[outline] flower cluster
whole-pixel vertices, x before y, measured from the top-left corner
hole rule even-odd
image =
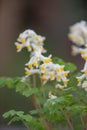
[[[25,76],[26,74],[25,78],[33,74],[40,74],[41,80],[43,84],[47,83],[49,81],[55,80],[57,81],[56,88],[58,88],[62,89],[67,86],[68,80],[67,78],[69,71],[64,71],[64,65],[54,64],[52,61],[52,55],[50,55],[47,57],[42,54],[46,52],[46,51],[43,46],[44,44],[45,37],[43,37],[39,35],[37,35],[34,31],[29,29],[30,30],[27,30],[20,34],[18,38],[16,43],[15,43],[17,50],[17,52],[20,52],[23,48],[27,48],[28,51],[31,52],[30,58],[28,62],[24,65],[26,66],[25,69]]]
[[[64,65],[55,64],[52,62],[48,62],[50,63],[45,63],[40,66],[41,78],[42,78],[44,85],[47,81],[51,80],[55,80],[56,79],[58,83],[57,85],[56,83],[56,88],[58,88],[62,89],[67,86],[68,80],[67,78],[69,71],[64,71]],[[59,84],[59,82],[62,82],[62,84]]]
[[[78,23],[77,23],[70,27],[70,31],[69,35],[68,35],[70,40],[76,44],[72,46],[72,54],[74,55],[81,54],[81,56],[85,61],[85,63],[83,69],[81,71],[82,75],[78,77],[77,76],[78,86],[81,86],[82,84],[82,88],[84,88],[87,92],[87,84],[86,84],[87,82],[86,82],[83,80],[87,80],[87,22],[83,21],[82,21]],[[86,85],[84,85],[85,83]]]
[[[43,42],[44,44],[45,37],[43,37],[39,35],[38,35],[32,30],[29,29],[20,34],[18,38],[16,43],[15,43],[17,50],[17,52],[20,52],[23,48],[27,48],[27,49],[29,52],[34,51],[38,50],[37,49],[41,51],[41,53],[47,52],[46,51],[43,47]]]
[[[77,23],[70,27],[70,30],[69,37],[73,43],[74,42],[77,46],[83,46],[81,45],[86,46],[87,46],[87,23],[84,21],[80,21],[82,22]]]

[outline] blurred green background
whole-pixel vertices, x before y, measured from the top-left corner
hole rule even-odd
[[[22,53],[17,53],[16,50],[14,43],[20,33],[29,28],[34,30],[39,34],[43,36],[46,36],[45,47],[48,51],[48,54],[53,54],[51,55],[56,56],[65,59],[65,61],[69,61],[73,62],[78,65],[79,69],[81,69],[83,62],[80,56],[72,57],[71,54],[71,43],[68,38],[67,35],[69,31],[69,26],[73,24],[82,20],[87,20],[87,0],[0,0],[0,76],[10,76],[8,77],[23,76],[24,74],[24,69],[25,65],[24,64],[28,62],[29,58],[28,54],[24,51],[20,52]],[[5,123],[2,117],[2,114],[10,109],[23,110],[25,109],[26,112],[30,109],[32,108],[32,104],[24,97],[17,93],[15,93],[15,90],[9,90],[5,88],[1,88],[3,89],[0,89],[0,124],[1,124]]]

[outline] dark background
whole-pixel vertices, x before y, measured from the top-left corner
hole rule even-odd
[[[83,61],[80,56],[73,57],[71,54],[71,43],[68,38],[67,35],[69,31],[69,26],[73,24],[82,20],[87,20],[87,0],[0,0],[0,76],[10,76],[8,77],[23,76],[24,74],[24,65],[28,60],[28,54],[25,52],[17,53],[16,50],[14,43],[20,33],[29,28],[34,30],[39,34],[43,36],[46,36],[45,47],[48,51],[48,54],[53,54],[51,55],[56,56],[65,59],[65,61],[69,61],[73,62],[77,65],[80,70],[83,64]],[[31,110],[31,103],[24,97],[22,97],[19,93],[15,94],[15,90],[9,90],[5,88],[1,88],[3,89],[0,89],[0,123],[3,124],[5,123],[2,117],[2,114],[10,109],[23,110],[25,109],[26,113],[30,108]]]

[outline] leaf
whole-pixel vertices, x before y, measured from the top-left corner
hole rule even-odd
[[[23,82],[21,77],[9,78],[11,77],[4,77],[0,78],[0,87],[5,87],[5,86],[9,88],[15,88],[16,90],[16,92],[20,92],[22,94],[23,91],[23,95],[29,96],[28,95],[31,90],[32,89],[29,89],[28,91],[29,86],[31,86],[31,84],[27,82]],[[36,91],[36,90],[32,90],[33,91],[37,92]],[[33,93],[35,92],[30,92]]]
[[[23,111],[19,111],[11,110],[3,114],[4,119],[5,118],[8,118],[10,116],[14,116],[15,115],[19,116],[24,114],[24,112]]]
[[[39,114],[44,112],[44,109],[38,109],[36,110],[32,110],[31,109],[30,114],[34,115],[39,113]]]
[[[41,129],[39,130],[45,130],[43,125],[42,124],[42,119],[39,118],[39,119],[35,117],[33,117],[29,114],[27,114],[25,115],[23,111],[19,111],[11,110],[9,111],[4,114],[3,115],[4,118],[9,118],[10,117],[11,118],[8,124],[10,124],[16,121],[21,121],[25,124],[24,125],[28,127],[29,125],[29,128],[37,130]]]
[[[62,96],[54,99],[48,99],[46,103],[44,105],[44,107],[50,108],[48,107],[53,104],[58,104],[58,105],[68,101],[71,100],[72,96],[73,95],[64,95],[66,96]]]
[[[0,87],[4,87],[5,86],[9,88],[11,88],[15,87],[20,84],[22,83],[22,84],[24,83],[20,80],[22,79],[18,77],[14,78],[6,77],[1,77],[0,80]]]
[[[4,87],[5,86],[5,82],[6,78],[5,77],[1,77],[0,80],[0,87]]]
[[[66,63],[65,65],[65,69],[70,71],[71,73],[74,72],[77,68],[75,64],[71,63]]]
[[[20,92],[20,93],[25,89],[27,89],[25,88],[29,86],[24,82],[19,81],[16,85],[15,83],[16,92]]]
[[[53,57],[53,63],[63,65],[65,66],[65,70],[69,70],[70,72],[74,72],[77,68],[75,64],[69,62],[65,62],[65,61],[59,58],[55,57],[54,59]]]
[[[24,112],[23,111],[19,111],[11,110],[3,114],[4,119],[5,118],[7,118],[11,117],[12,119],[10,121],[11,124],[12,122],[21,120],[22,121],[23,120],[27,122],[32,120],[32,116],[28,115],[30,114],[24,115]]]
[[[10,88],[14,86],[14,80],[12,78],[6,77],[1,77],[0,80],[0,87],[8,86],[8,88]]]
[[[65,65],[65,63],[63,59],[56,57],[53,58],[53,63],[63,65]]]
[[[71,112],[71,111],[76,113],[77,112],[84,112],[87,108],[86,106],[83,106],[79,104],[75,104],[71,106],[66,107],[68,108],[66,109]]]
[[[38,88],[29,88],[31,87],[27,88],[26,90],[26,88],[22,91],[22,95],[26,96],[27,97],[32,96],[30,95],[35,94],[39,92]]]
[[[20,121],[20,118],[16,116],[12,118],[8,123],[8,125],[13,124],[11,123],[16,122]]]
[[[76,77],[80,76],[81,74],[82,73],[78,73],[76,74],[70,75],[69,79],[68,86],[73,87],[77,87],[78,82],[77,81]]]

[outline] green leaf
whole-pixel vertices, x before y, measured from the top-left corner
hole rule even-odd
[[[8,123],[8,125],[10,125],[14,122],[16,122],[20,121],[20,118],[17,116],[13,117]]]
[[[25,88],[29,86],[24,82],[20,81],[16,84],[15,83],[16,92],[20,92],[20,93],[25,89],[27,89]]]
[[[26,88],[22,91],[22,95],[26,96],[27,97],[32,96],[30,95],[35,94],[39,92],[39,89],[37,88],[32,88],[28,87],[30,88]]]
[[[24,114],[24,112],[23,111],[19,111],[11,110],[3,114],[4,119],[5,118],[9,118],[8,117],[16,115],[19,116]]]
[[[77,68],[75,64],[68,62],[66,62],[62,59],[56,57],[54,58],[53,59],[53,63],[63,65],[65,66],[65,70],[69,70],[70,72],[74,72]]]
[[[4,87],[5,86],[5,82],[6,78],[5,77],[1,77],[0,80],[0,87]]]
[[[77,104],[75,103],[74,105],[70,106],[67,107],[67,110],[71,112],[76,112],[74,113],[79,112],[84,112],[87,108],[86,106],[81,106],[83,105]]]
[[[75,65],[72,63],[66,63],[65,65],[65,69],[71,71],[69,72],[73,72],[77,69],[76,65]]]
[[[5,86],[9,88],[12,88],[22,84],[24,85],[22,81],[21,82],[21,78],[17,77],[15,78],[5,77],[1,77],[0,80],[0,87],[4,87]]]
[[[63,65],[65,65],[65,63],[63,59],[56,57],[53,58],[53,63]]]
[[[23,95],[28,96],[29,92],[30,93],[34,93],[35,90],[36,93],[36,89],[34,90],[31,90],[31,87],[28,91],[29,86],[31,86],[30,81],[29,83],[27,82],[22,81],[22,78],[20,77],[11,78],[9,77],[4,77],[0,78],[0,87],[5,87],[5,86],[9,88],[15,88],[16,90],[16,92],[20,92],[22,94],[23,92]],[[32,91],[33,92],[31,92],[31,91]]]
[[[39,113],[39,114],[44,112],[44,109],[38,109],[36,110],[32,110],[31,109],[30,114],[34,115]]]
[[[28,127],[28,125],[30,129],[31,128],[33,130],[45,130],[42,124],[42,119],[39,118],[39,119],[35,117],[33,117],[29,114],[27,114],[25,115],[23,111],[19,111],[11,110],[9,111],[4,114],[3,115],[4,118],[9,118],[10,116],[10,120],[8,124],[10,124],[16,121],[21,121],[25,124],[24,125]]]
[[[24,112],[23,111],[19,111],[11,110],[3,114],[4,119],[5,118],[7,118],[11,117],[12,119],[10,121],[11,124],[12,122],[21,120],[22,121],[23,120],[27,122],[32,120],[32,116],[28,115],[30,114],[24,115]]]
[[[69,79],[68,86],[73,87],[77,87],[78,82],[77,81],[76,77],[80,76],[81,74],[82,73],[78,73],[76,74],[70,75]]]
[[[53,104],[58,104],[59,105],[60,104],[64,104],[70,102],[71,102],[72,98],[72,95],[70,94],[68,95],[60,96],[60,97],[53,99],[48,99],[46,103],[45,102],[44,107],[51,108],[49,107]],[[57,107],[58,107],[59,106],[57,106]]]
[[[8,86],[6,87],[10,88],[14,86],[14,79],[13,78],[5,77],[1,77],[0,80],[0,87]]]

